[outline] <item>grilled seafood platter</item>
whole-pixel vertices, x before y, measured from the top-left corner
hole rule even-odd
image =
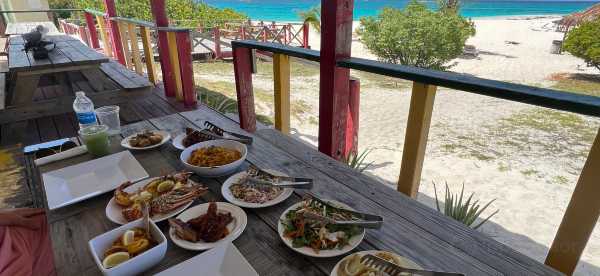
[[[143,150],[155,148],[160,146],[169,141],[171,137],[170,133],[163,131],[158,130],[154,131],[146,131],[134,134],[129,136],[125,138],[121,141],[121,146],[125,148],[136,150]]]
[[[109,219],[116,223],[123,224],[143,217],[142,207],[144,202],[149,204],[150,217],[156,222],[164,220],[177,214],[185,209],[197,198],[206,193],[207,188],[190,180],[189,177],[192,173],[188,172],[179,172],[142,181],[134,184],[130,182],[123,183],[115,190],[113,198],[109,202],[106,212]]]

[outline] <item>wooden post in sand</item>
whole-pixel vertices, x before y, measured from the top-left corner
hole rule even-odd
[[[350,58],[351,51],[353,0],[333,0],[329,1],[322,1],[322,9],[321,20],[322,24],[321,35],[320,85],[319,108],[319,136],[318,150],[338,160],[344,159],[346,129],[350,90],[350,78],[349,69],[336,66],[337,59]]]

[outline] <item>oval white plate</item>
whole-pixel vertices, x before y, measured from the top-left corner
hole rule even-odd
[[[241,235],[247,224],[247,217],[245,213],[241,208],[226,202],[216,202],[217,206],[217,213],[230,212],[234,220],[226,226],[230,233],[224,238],[216,242],[208,242],[200,241],[195,243],[181,239],[175,234],[175,230],[172,228],[169,229],[169,235],[174,243],[182,248],[190,250],[206,250],[227,242],[231,242]],[[185,222],[204,214],[206,214],[208,209],[209,203],[205,203],[193,207],[180,214],[177,218]]]
[[[397,257],[403,260],[406,264],[404,267],[415,269],[421,269],[423,268],[410,259],[404,257],[392,252],[386,251],[370,250],[366,250],[368,251],[362,251],[351,254],[343,258],[335,265],[330,274],[330,276],[338,276],[338,271],[340,264],[351,256],[355,254],[360,254],[360,256],[362,256],[368,254],[374,255],[381,252],[386,252],[394,254]],[[400,274],[403,275],[405,274]]]
[[[106,209],[106,214],[107,218],[115,223],[120,224],[125,224],[129,222],[123,217],[122,213],[123,207],[119,206],[115,201],[113,196],[108,203]],[[159,222],[174,216],[184,210],[191,205],[194,201],[190,201],[190,202],[176,209],[171,212],[164,214],[158,214],[151,217],[154,222]],[[145,185],[153,180],[157,179],[159,177],[154,177],[135,183],[123,190],[126,192],[134,192],[141,188]]]
[[[244,171],[233,175],[226,180],[222,186],[221,191],[224,198],[231,203],[241,207],[250,208],[261,208],[275,205],[287,199],[293,192],[293,188],[284,188],[281,194],[277,197],[271,200],[264,203],[254,203],[246,202],[236,198],[231,192],[230,187],[234,184],[238,182],[240,178],[244,177],[247,173]],[[275,175],[287,176],[280,172],[273,170],[265,170]]]
[[[163,139],[158,143],[150,146],[144,147],[134,147],[129,144],[129,140],[141,133],[136,133],[129,136],[125,138],[121,141],[121,146],[128,149],[137,150],[146,150],[155,148],[160,146],[164,144],[168,141],[170,140],[171,136],[168,132],[164,131],[151,131],[158,134],[163,135]]]
[[[301,206],[302,201],[291,206],[283,212],[279,219],[278,228],[278,232],[280,237],[286,245],[295,251],[308,256],[317,257],[332,257],[342,255],[352,250],[360,244],[364,238],[366,232],[364,228],[362,234],[356,235],[349,240],[349,244],[340,249],[320,250],[318,254],[311,247],[303,247],[297,248],[293,247],[291,239],[284,237],[284,227],[281,221],[285,220],[285,215],[291,210],[293,210]],[[329,202],[349,210],[353,210],[352,208],[345,204],[332,200],[326,200]]]
[[[186,147],[183,145],[183,141],[186,136],[187,136],[186,133],[182,133],[173,138],[172,143],[174,147],[180,150],[185,150]]]

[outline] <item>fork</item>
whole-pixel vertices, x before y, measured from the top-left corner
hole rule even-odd
[[[369,254],[366,254],[361,257],[360,262],[367,266],[388,274],[391,276],[398,276],[402,273],[409,273],[410,275],[433,276],[464,276],[464,274],[449,272],[441,272],[428,270],[414,269],[406,268],[373,255]]]

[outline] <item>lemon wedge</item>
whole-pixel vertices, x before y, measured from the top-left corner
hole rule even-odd
[[[127,230],[122,236],[122,242],[124,246],[127,246],[135,241],[135,231],[131,230]]]
[[[355,253],[348,258],[347,261],[342,267],[343,272],[347,274],[348,275],[356,275],[365,267],[361,264],[360,260],[361,256],[360,255]]]
[[[162,193],[171,190],[175,185],[174,181],[168,180],[161,182],[157,187],[157,192]]]
[[[104,259],[102,263],[105,268],[111,268],[116,266],[128,260],[129,260],[130,256],[129,253],[125,252],[117,252],[108,256]]]

